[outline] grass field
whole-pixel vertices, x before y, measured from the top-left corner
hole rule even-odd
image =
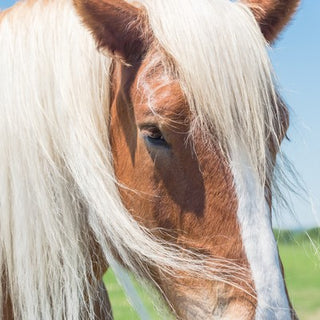
[[[279,247],[286,274],[286,279],[289,292],[292,302],[301,320],[320,320],[320,260],[319,253],[315,255],[315,249],[310,244],[310,242],[304,242],[299,244],[280,244]]]
[[[130,305],[127,300],[124,292],[115,279],[114,275],[112,271],[108,271],[104,277],[104,281],[107,285],[108,291],[112,306],[113,314],[115,320],[138,320],[140,319],[134,310]],[[154,310],[152,302],[150,298],[147,293],[143,292],[142,288],[138,287],[138,292],[142,299],[147,310],[150,315],[150,319],[155,320],[162,319],[158,315],[156,311]]]
[[[279,248],[285,271],[287,284],[290,296],[294,306],[299,316],[300,320],[320,320],[320,232],[310,232],[312,238],[316,247],[312,246],[310,241],[302,234],[294,234],[283,232],[278,236]],[[126,300],[125,295],[120,287],[115,280],[112,272],[108,272],[105,278],[105,282],[108,283],[108,289],[112,305],[115,320],[138,320],[139,318]],[[157,320],[160,318],[153,309],[151,301],[147,294],[140,288],[139,290],[150,314],[150,319]],[[315,250],[319,250],[317,255]]]

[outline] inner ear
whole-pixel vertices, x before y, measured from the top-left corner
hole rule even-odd
[[[121,59],[128,63],[138,59],[142,56],[150,45],[151,37],[151,33],[149,30],[147,18],[145,11],[141,8],[136,7],[122,0],[74,0],[74,4],[77,11],[85,24],[92,32],[96,40],[99,49],[107,50],[111,55]]]
[[[268,42],[273,42],[279,34],[288,23],[296,11],[299,4],[301,0],[239,0],[248,6],[251,10],[260,26],[262,32],[264,36]]]

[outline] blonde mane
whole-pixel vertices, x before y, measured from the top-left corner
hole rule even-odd
[[[186,0],[165,1],[157,0],[150,1],[142,0],[143,5],[147,8],[153,31],[161,45],[172,59],[191,108],[196,117],[194,126],[199,126],[210,135],[213,131],[223,150],[229,153],[241,143],[246,149],[252,166],[264,180],[267,175],[268,155],[266,140],[270,139],[278,145],[278,134],[280,130],[278,98],[275,90],[271,64],[266,50],[267,44],[261,33],[260,29],[249,8],[241,3],[234,3],[228,0],[202,0],[198,1]],[[193,12],[202,11],[201,18]],[[183,14],[180,12],[183,6]]]
[[[201,256],[190,256],[180,248],[175,248],[155,238],[132,218],[122,204],[113,170],[107,120],[109,116],[109,69],[111,60],[98,52],[90,34],[81,24],[73,9],[71,0],[38,0],[19,4],[2,16],[0,23],[0,82],[0,272],[6,284],[0,290],[0,318],[5,295],[11,296],[15,318],[28,320],[41,319],[94,319],[94,302],[97,298],[95,292],[97,282],[92,247],[98,246],[104,259],[117,271],[119,266],[111,253],[115,250],[127,268],[139,276],[143,264],[158,266],[164,272],[175,270],[197,273],[206,278],[233,284],[233,277],[245,277],[246,271],[231,262],[213,259],[204,264]],[[195,126],[199,125],[207,132],[214,130],[230,160],[244,146],[249,166],[258,177],[261,189],[268,174],[271,159],[265,141],[272,136],[276,142],[279,123],[277,101],[265,42],[252,15],[245,6],[224,0],[169,0],[140,1],[147,9],[153,31],[160,44],[175,63],[175,68],[196,118]],[[193,13],[196,9],[206,12],[204,20]],[[118,278],[125,281],[126,277],[119,271]],[[220,275],[226,271],[230,274],[229,278]]]

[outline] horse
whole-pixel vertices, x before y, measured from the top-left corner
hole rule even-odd
[[[152,285],[174,317],[187,320],[194,319],[298,319],[288,297],[283,270],[271,224],[271,203],[275,195],[276,157],[289,124],[288,109],[278,93],[267,51],[294,14],[299,4],[299,0],[140,0],[135,2],[120,0],[26,0],[0,13],[0,125],[1,134],[0,147],[0,317],[5,320],[66,319],[113,319],[106,289],[101,284],[102,275],[111,266],[144,320],[148,318],[131,288],[127,272]]]

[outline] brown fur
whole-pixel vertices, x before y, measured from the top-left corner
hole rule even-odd
[[[75,0],[77,7],[85,22],[93,32],[100,46],[106,46],[109,51],[118,52],[125,61],[128,54],[123,51],[129,38],[129,48],[133,49],[132,38],[139,36],[139,55],[146,54],[146,58],[142,61],[138,59],[135,64],[127,60],[132,66],[116,62],[113,77],[113,92],[110,126],[110,132],[115,172],[119,182],[126,187],[120,189],[122,199],[125,205],[139,222],[152,230],[156,230],[157,235],[189,249],[204,253],[210,256],[231,259],[240,266],[249,267],[243,248],[236,216],[237,206],[235,191],[232,186],[232,176],[218,148],[213,145],[206,145],[200,133],[196,133],[193,141],[189,142],[187,134],[190,128],[190,112],[179,84],[172,78],[169,85],[161,86],[158,79],[164,70],[159,66],[153,66],[151,72],[141,82],[141,78],[154,56],[162,54],[151,40],[149,28],[144,24],[145,32],[136,27],[124,38],[122,25],[115,33],[110,27],[109,20],[116,26],[123,22],[135,26],[135,21],[145,21],[144,15],[137,19],[137,8],[129,6],[122,1],[103,0],[103,6],[97,5],[95,1],[90,1],[93,7],[89,6],[87,1]],[[255,312],[256,303],[249,272],[246,281],[238,284],[253,295],[225,285],[189,278],[162,277],[154,269],[152,275],[176,314],[183,319],[190,318],[218,316],[223,317],[232,316],[240,307],[245,319],[253,319]],[[276,8],[267,7],[267,0],[263,9],[270,9],[258,17],[262,30],[268,40],[272,40],[288,20],[290,15],[282,16],[284,8],[279,2]],[[152,134],[149,127],[158,127],[170,146],[167,150],[150,146],[142,136]],[[153,99],[153,107],[156,114],[150,111],[147,99],[150,89]],[[114,39],[110,37],[110,33],[118,35],[118,47],[114,48]],[[121,12],[126,12],[126,16],[132,18],[130,23],[121,16]],[[286,111],[283,123],[287,124]],[[266,24],[270,22],[275,23],[274,27]],[[152,48],[146,53],[147,46]],[[200,309],[203,316],[198,315]],[[120,23],[113,20],[118,18]]]
[[[11,300],[8,294],[8,291],[6,287],[6,283],[7,283],[5,274],[3,274],[1,278],[1,284],[4,290],[3,291],[4,293],[5,291],[7,295],[5,299],[4,298],[3,313],[3,320],[13,320],[14,318]]]
[[[235,192],[232,186],[232,176],[218,148],[203,141],[200,133],[196,134],[194,145],[187,142],[190,120],[190,112],[178,83],[173,78],[168,86],[155,90],[159,85],[158,80],[164,70],[152,67],[153,76],[147,77],[147,82],[143,84],[144,88],[138,87],[138,82],[154,55],[160,52],[151,52],[140,66],[131,68],[116,63],[113,81],[114,85],[111,121],[111,140],[116,175],[120,183],[127,187],[120,190],[124,204],[138,221],[149,228],[163,230],[156,234],[184,247],[214,257],[229,259],[243,267],[249,267],[243,248],[236,216],[237,210],[237,202]],[[253,316],[256,303],[249,272],[247,276],[247,284],[239,282],[253,297],[231,287],[198,279],[186,278],[182,280],[174,277],[161,277],[153,269],[154,279],[162,289],[166,297],[176,312],[182,319],[186,319],[193,307],[197,305],[206,311],[206,316],[212,315],[223,307],[226,315],[241,299],[250,315],[249,319]],[[170,145],[170,150],[158,150],[147,144],[142,136],[146,125],[152,124],[159,127]],[[159,115],[155,115],[150,111],[145,90],[152,90],[155,110]]]
[[[74,0],[74,5],[85,24],[89,26],[97,42],[99,48],[107,49],[112,56],[117,57],[129,63],[139,60],[148,47],[149,41],[146,40],[151,36],[148,31],[146,19],[143,10],[135,7],[122,0],[115,1],[97,0],[86,1]]]
[[[301,0],[240,0],[250,7],[254,15],[260,26],[261,30],[265,37],[268,42],[273,42],[282,30],[288,23],[296,11]]]

